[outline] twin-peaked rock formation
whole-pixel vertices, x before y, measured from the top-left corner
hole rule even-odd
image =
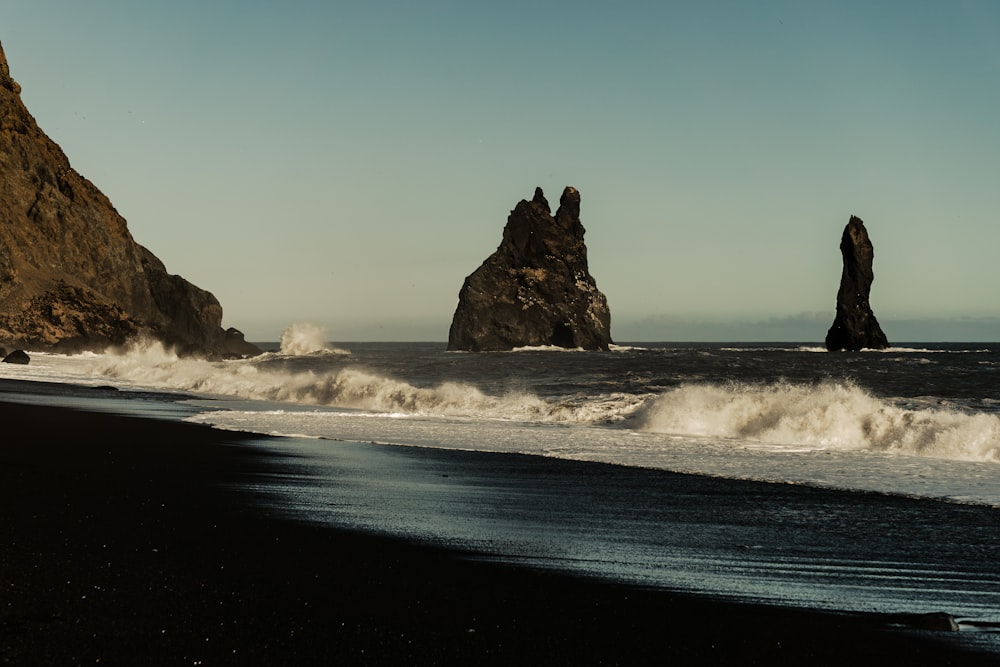
[[[39,127],[20,99],[20,86],[11,78],[6,58],[0,46],[0,346],[66,351],[99,350],[145,335],[175,348],[178,352],[217,356],[241,356],[260,352],[235,329],[222,330],[222,307],[213,295],[168,272],[160,260],[133,240],[125,222],[102,192],[73,169],[61,149]]]
[[[552,346],[593,350],[607,350],[612,341],[610,335],[610,313],[605,296],[598,289],[588,269],[587,250],[583,239],[585,231],[580,221],[580,193],[568,186],[563,192],[558,210],[554,217],[540,187],[536,188],[533,199],[520,201],[508,217],[501,244],[463,284],[449,334],[448,350],[499,351],[528,346]]]
[[[852,215],[842,235],[840,247],[843,258],[843,269],[837,300],[835,321],[827,333],[825,343],[828,350],[833,351],[843,350],[882,349],[888,347],[887,339],[880,327],[870,306],[869,298],[873,277],[873,247],[863,221]]]

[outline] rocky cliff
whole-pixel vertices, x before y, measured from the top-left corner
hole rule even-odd
[[[873,280],[873,247],[863,221],[852,215],[842,235],[840,247],[843,258],[843,270],[837,298],[835,321],[828,332],[825,341],[827,349],[831,351],[843,350],[880,349],[888,347],[887,338],[881,329],[869,303],[870,290]]]
[[[568,186],[562,194],[559,208],[554,217],[541,189],[536,188],[532,201],[522,200],[509,215],[500,246],[464,282],[449,334],[448,350],[496,351],[525,346],[553,346],[607,351],[610,343],[610,313],[605,296],[598,290],[594,279],[589,273],[583,226],[580,221],[580,193]]]
[[[151,252],[134,241],[123,218],[93,184],[74,170],[59,146],[40,129],[20,98],[21,87],[12,79],[4,52],[0,45],[0,345],[33,349],[53,349],[62,351],[101,350],[144,334],[177,349],[181,353],[225,356],[254,354],[260,351],[244,341],[238,331],[221,329],[222,309],[215,296],[170,273]]]

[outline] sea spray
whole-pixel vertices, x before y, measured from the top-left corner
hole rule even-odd
[[[779,382],[766,384],[686,384],[666,392],[646,405],[637,417],[639,430],[683,436],[722,438],[789,446],[802,446],[817,450],[864,450],[979,461],[1000,461],[1000,417],[984,413],[968,414],[959,410],[933,409],[910,410],[873,395],[849,382],[824,382],[813,385]]]
[[[292,356],[306,355],[321,352],[330,352],[342,354],[350,354],[345,350],[328,347],[328,333],[326,328],[321,326],[307,323],[298,323],[288,327],[281,333],[280,348],[280,354]]]

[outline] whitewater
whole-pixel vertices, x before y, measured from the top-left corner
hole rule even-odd
[[[482,354],[448,352],[438,343],[362,343],[331,345],[319,326],[292,326],[258,358],[214,362],[178,357],[156,344],[137,345],[125,353],[69,356],[33,353],[31,365],[3,368],[4,377],[172,393],[189,421],[252,433],[322,440],[333,446],[339,441],[526,454],[732,478],[886,493],[1000,507],[1000,345],[919,344],[859,353],[830,353],[809,344],[638,344],[617,346],[609,353],[538,349]]]

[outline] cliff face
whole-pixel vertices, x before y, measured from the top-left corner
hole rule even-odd
[[[174,347],[181,353],[198,353],[211,356],[253,354],[257,349],[221,329],[222,307],[213,295],[168,272],[152,253],[135,242],[124,220],[100,190],[73,169],[61,149],[39,128],[20,98],[20,87],[11,77],[5,55],[0,45],[0,345],[65,351],[102,350],[143,333]]]
[[[532,201],[521,200],[510,214],[499,247],[463,284],[449,334],[448,350],[496,351],[525,346],[554,346],[606,351],[610,344],[610,313],[605,296],[598,289],[588,269],[587,250],[583,239],[585,231],[579,219],[580,193],[568,186],[561,195],[559,211],[553,216],[541,189],[537,187]]]
[[[825,341],[827,349],[831,351],[843,350],[880,349],[888,347],[888,343],[870,306],[869,297],[873,278],[873,247],[863,221],[852,215],[842,235],[840,247],[843,258],[843,270],[837,300],[835,321],[828,332]]]

